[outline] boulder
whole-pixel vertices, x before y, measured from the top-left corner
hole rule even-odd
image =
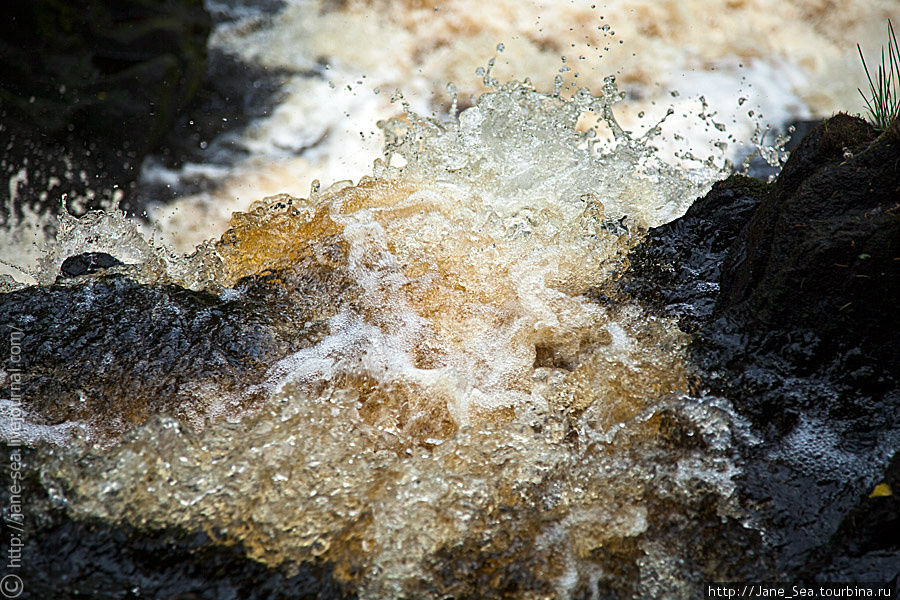
[[[841,113],[817,126],[801,141],[774,184],[751,183],[736,176],[716,185],[707,197],[696,202],[684,217],[654,230],[632,254],[632,272],[622,275],[621,288],[679,320],[681,327],[696,334],[690,350],[697,378],[696,393],[726,397],[750,425],[751,439],[740,448],[742,472],[739,489],[744,505],[766,531],[776,570],[759,576],[810,581],[853,581],[896,582],[900,572],[900,542],[883,534],[896,524],[896,500],[870,494],[878,483],[895,481],[900,444],[900,369],[898,313],[900,294],[900,121],[879,136],[867,122]]]
[[[708,320],[714,307],[722,263],[732,243],[768,191],[768,186],[760,181],[740,175],[733,175],[723,181],[717,182],[705,197],[697,199],[683,217],[650,230],[646,239],[629,254],[629,269],[623,271],[618,289],[679,320],[682,330],[692,332]]]
[[[681,218],[650,231],[645,241],[630,254],[630,268],[621,274],[618,290],[637,298],[654,310],[675,318],[683,330],[696,334],[689,350],[697,378],[696,393],[726,397],[750,426],[751,437],[740,448],[742,473],[739,486],[742,502],[767,532],[774,568],[758,577],[818,581],[896,582],[900,572],[900,542],[884,532],[896,530],[896,486],[900,444],[900,355],[893,350],[900,342],[900,121],[880,135],[866,122],[841,113],[814,127],[798,144],[777,180],[769,185],[735,175],[717,184]]]
[[[737,239],[724,265],[716,311],[718,315],[740,311],[744,318],[766,328],[792,331],[813,330],[824,340],[821,352],[830,353],[857,346],[888,368],[900,369],[900,355],[882,351],[886,344],[898,341],[900,283],[900,122],[876,139],[875,131],[867,122],[840,113],[812,131],[794,152],[774,186]]]
[[[57,284],[48,287],[33,286],[0,295],[0,319],[6,332],[15,327],[22,332],[21,353],[28,359],[22,367],[21,394],[29,413],[45,426],[83,420],[91,429],[95,439],[108,442],[159,413],[170,412],[200,427],[211,412],[238,412],[252,406],[256,397],[237,391],[262,380],[270,366],[289,353],[316,343],[329,332],[326,320],[338,310],[321,298],[295,291],[296,297],[283,292],[283,286],[305,283],[290,273],[271,273],[243,278],[229,298],[190,290],[171,284],[140,284],[125,276],[130,267],[103,253],[88,253],[67,260]],[[10,356],[10,337],[0,338],[0,357]],[[85,256],[93,261],[78,277],[69,272],[76,267],[84,267]],[[4,380],[0,393],[8,394],[11,383]],[[91,266],[108,265],[91,276]]]

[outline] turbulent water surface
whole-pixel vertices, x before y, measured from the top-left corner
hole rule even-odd
[[[236,302],[247,290],[246,279],[264,275],[263,294],[294,298],[315,297],[318,305],[297,315],[306,321],[295,337],[319,327],[316,341],[268,366],[261,382],[225,393],[199,387],[176,409],[200,429],[208,415],[229,414],[234,424],[215,423],[194,434],[171,418],[154,418],[104,452],[75,461],[67,450],[44,473],[74,514],[152,526],[201,527],[223,541],[241,542],[254,558],[273,564],[321,559],[335,564],[336,574],[369,598],[426,592],[472,594],[485,579],[500,594],[513,578],[522,589],[566,596],[611,577],[618,562],[660,554],[646,565],[646,585],[677,585],[690,580],[666,561],[698,560],[686,536],[646,535],[647,531],[713,501],[725,524],[740,516],[730,504],[729,415],[726,405],[688,397],[689,382],[681,353],[685,335],[631,303],[604,308],[595,298],[645,228],[676,217],[720,172],[708,166],[682,171],[660,161],[646,144],[621,135],[615,150],[602,150],[595,136],[575,129],[583,112],[605,115],[620,95],[609,80],[603,98],[581,93],[569,101],[515,82],[480,97],[474,106],[442,124],[412,114],[384,125],[389,142],[386,158],[358,185],[338,184],[304,199],[283,195],[269,198],[234,216],[222,240],[206,250],[205,279],[198,283],[196,260],[145,256],[142,277],[172,279]],[[71,236],[89,245],[92,238],[126,240],[127,223],[112,217],[72,223]],[[89,414],[83,435],[104,447],[131,425]],[[685,428],[709,439],[699,446],[666,441],[667,428]],[[119,402],[153,402],[136,396]]]
[[[723,174],[759,121],[746,113],[763,111],[774,125],[855,105],[855,76],[846,76],[848,41],[878,26],[891,3],[615,2],[603,7],[579,3],[534,6],[517,3],[296,3],[264,8],[208,5],[225,16],[211,41],[265,66],[294,70],[272,115],[210,144],[209,162],[172,170],[148,163],[144,179],[176,186],[200,172],[218,182],[204,193],[150,211],[159,235],[181,251],[212,237],[189,257],[160,247],[116,212],[61,219],[59,235],[30,273],[42,286],[53,283],[65,257],[82,252],[108,252],[126,264],[111,270],[147,286],[175,285],[202,294],[197,320],[240,308],[271,316],[274,360],[248,361],[246,380],[224,384],[211,371],[152,388],[85,387],[61,392],[58,412],[30,415],[29,443],[42,448],[42,481],[69,515],[145,528],[200,529],[221,544],[241,544],[252,559],[293,572],[304,561],[329,564],[338,582],[363,597],[595,597],[603,591],[646,597],[690,596],[699,581],[738,579],[752,572],[764,532],[734,500],[734,440],[754,440],[726,401],[697,392],[684,350],[690,336],[635,301],[610,295],[629,251],[648,229],[678,217]],[[91,311],[98,275],[65,282],[80,294],[73,311]],[[542,92],[509,76],[529,76],[557,89]],[[705,100],[670,93],[675,87],[701,88]],[[367,167],[383,138],[388,143],[373,169]],[[722,544],[744,550],[722,560]],[[147,397],[177,388],[170,399]]]

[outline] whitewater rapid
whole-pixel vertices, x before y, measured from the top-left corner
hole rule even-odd
[[[735,498],[736,440],[749,434],[727,401],[696,389],[685,351],[691,336],[615,288],[631,250],[651,228],[672,221],[724,176],[754,130],[847,107],[858,77],[846,74],[845,43],[881,24],[892,3],[790,4],[730,0],[721,2],[620,2],[598,8],[584,3],[286,3],[273,12],[209,5],[228,14],[211,42],[261,66],[294,70],[274,111],[227,139],[249,153],[232,164],[197,163],[173,172],[149,162],[144,177],[179,187],[181,179],[207,172],[219,185],[151,209],[144,224],[111,212],[61,218],[59,237],[27,271],[43,286],[52,285],[67,255],[107,251],[127,264],[61,284],[85,300],[71,309],[91,314],[95,292],[108,284],[159,293],[161,312],[180,314],[188,297],[195,323],[219,325],[224,315],[263,316],[239,362],[244,378],[217,380],[218,370],[172,379],[172,397],[158,398],[153,383],[118,381],[69,389],[48,388],[67,421],[33,413],[30,443],[41,448],[40,481],[70,518],[138,528],[201,531],[216,543],[239,546],[251,559],[293,575],[303,563],[327,564],[339,584],[365,598],[486,597],[596,597],[603,589],[644,597],[689,597],[701,577],[728,582],[750,568],[753,552],[722,562],[720,544],[754,549],[765,534]],[[241,339],[208,350],[223,372]],[[112,345],[102,366],[129,351]],[[144,316],[121,295],[123,314]],[[207,350],[200,342],[178,358]]]
[[[382,139],[375,123],[400,112],[390,99],[399,89],[410,106],[421,114],[446,115],[451,107],[446,83],[455,83],[462,107],[486,89],[474,72],[495,56],[493,75],[501,80],[528,79],[547,92],[558,74],[568,95],[583,86],[599,91],[606,76],[615,75],[626,95],[616,114],[625,128],[639,133],[650,128],[672,107],[667,139],[656,141],[669,154],[689,152],[703,159],[719,151],[714,144],[727,144],[726,152],[736,163],[747,152],[756,127],[783,130],[790,121],[825,117],[839,110],[861,112],[864,106],[856,88],[866,86],[854,47],[858,41],[869,54],[875,53],[887,19],[899,9],[895,0],[785,3],[767,0],[727,1],[493,2],[488,6],[468,0],[441,2],[323,3],[305,0],[287,2],[274,13],[210,2],[209,8],[230,16],[214,31],[212,46],[274,71],[304,72],[288,78],[283,98],[273,112],[228,141],[248,150],[250,157],[224,169],[189,164],[180,174],[151,165],[144,177],[174,185],[206,171],[220,184],[216,189],[184,197],[173,206],[157,206],[150,214],[163,239],[183,253],[222,231],[232,211],[244,209],[253,200],[276,193],[306,194],[313,180],[330,183],[367,173],[381,152]],[[709,123],[698,122],[701,95],[708,104]],[[713,123],[728,127],[724,136]]]

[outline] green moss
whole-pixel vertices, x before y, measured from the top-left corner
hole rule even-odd
[[[822,126],[821,149],[827,155],[843,156],[845,149],[850,150],[870,143],[877,138],[877,132],[874,127],[862,119],[845,113],[838,113],[824,122]]]
[[[768,192],[770,185],[760,179],[752,178],[742,174],[733,174],[724,180],[717,182],[714,187],[720,190],[735,190],[747,195],[757,197]]]

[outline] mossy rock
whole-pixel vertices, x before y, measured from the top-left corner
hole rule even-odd
[[[812,328],[831,341],[835,352],[840,346],[864,343],[874,348],[887,343],[898,330],[897,304],[900,299],[896,282],[900,276],[900,158],[900,127],[895,126],[878,137],[871,125],[855,117],[839,113],[811,132],[793,153],[777,183],[741,233],[724,266],[716,314],[742,309],[758,323],[783,329]]]

